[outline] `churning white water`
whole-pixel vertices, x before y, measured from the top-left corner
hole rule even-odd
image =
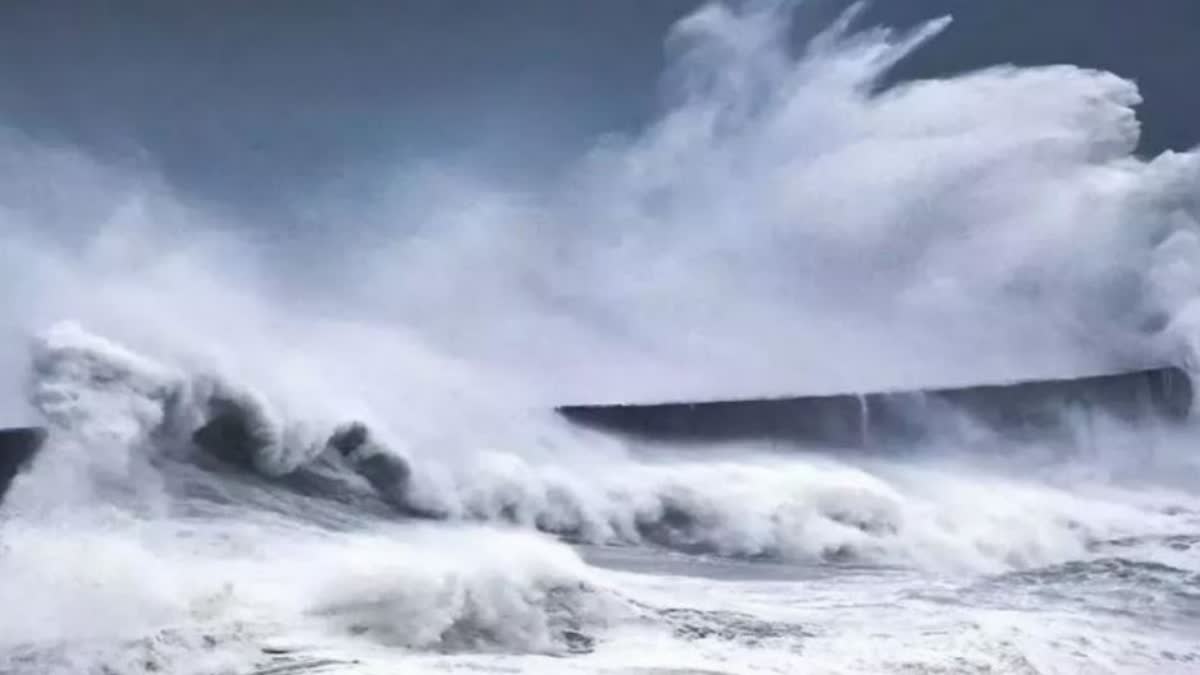
[[[1068,447],[978,437],[889,455],[731,444],[682,450],[575,429],[549,412],[553,403],[859,391],[1101,372],[1137,364],[1192,363],[1200,288],[1200,156],[1187,152],[1136,158],[1138,88],[1115,75],[1067,66],[994,69],[878,90],[881,76],[900,59],[953,25],[939,20],[906,33],[850,31],[850,16],[795,53],[786,4],[760,3],[739,9],[714,4],[682,20],[668,37],[670,105],[640,134],[601,141],[554,184],[520,189],[443,170],[397,176],[395,189],[368,204],[337,204],[349,234],[334,262],[294,279],[287,245],[247,241],[156,181],[11,134],[0,137],[4,174],[48,186],[38,193],[0,190],[0,279],[4,289],[0,397],[3,422],[47,424],[50,440],[0,505],[0,673],[617,672],[1186,673],[1200,670],[1200,473],[1195,429],[1129,429],[1114,421]],[[412,506],[436,520],[402,517],[325,440],[349,420],[366,422],[379,452],[411,466]],[[245,467],[205,455],[189,438],[216,393],[250,408],[264,442]]]

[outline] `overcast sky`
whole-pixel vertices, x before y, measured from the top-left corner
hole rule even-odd
[[[293,198],[331,180],[370,181],[382,167],[434,158],[468,157],[497,171],[530,176],[550,170],[605,132],[634,129],[654,115],[663,37],[671,23],[698,3],[688,0],[524,0],[516,3],[481,0],[324,1],[280,0],[182,2],[95,0],[8,0],[0,5],[0,122],[46,141],[68,144],[113,161],[142,163],[162,173],[176,188],[199,198],[248,212],[284,214]],[[1110,69],[1139,81],[1148,100],[1141,114],[1148,126],[1144,151],[1190,146],[1200,139],[1200,95],[1193,72],[1200,58],[1200,3],[1193,0],[1004,0],[878,0],[865,20],[900,25],[947,13],[956,16],[953,28],[899,69],[900,76],[946,73],[1000,62],[1035,63],[1067,62]],[[847,4],[841,0],[809,0],[802,9],[803,24],[812,28]]]

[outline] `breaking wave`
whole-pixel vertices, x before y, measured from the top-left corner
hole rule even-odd
[[[997,472],[981,477],[945,458],[924,465],[919,458],[835,458],[818,454],[772,453],[752,445],[689,455],[635,447],[533,462],[518,452],[483,451],[447,462],[438,449],[382,437],[355,421],[289,420],[252,387],[178,369],[136,355],[69,323],[52,329],[36,346],[32,400],[52,426],[49,443],[34,471],[15,482],[10,507],[19,511],[51,494],[56,504],[107,485],[116,491],[109,502],[137,493],[142,504],[177,496],[202,505],[211,500],[241,508],[263,503],[230,491],[224,482],[251,479],[246,486],[285,500],[276,513],[312,500],[332,510],[363,509],[361,514],[392,519],[412,517],[511,524],[593,544],[649,544],[698,553],[808,561],[850,561],[966,569],[1022,568],[1083,557],[1093,543],[1137,534],[1170,533],[1189,512],[1118,503]],[[596,440],[589,434],[547,424],[541,441],[580,446]],[[208,434],[217,421],[225,428]]]
[[[620,597],[595,585],[588,570],[569,550],[538,539],[475,528],[436,532],[412,528],[394,532],[344,533],[335,538],[300,528],[255,528],[252,534],[194,524],[170,529],[152,522],[126,529],[94,523],[57,529],[8,527],[0,567],[6,579],[0,598],[27,611],[5,613],[0,641],[0,662],[7,672],[144,672],[211,672],[258,663],[265,667],[281,655],[295,654],[314,659],[315,644],[332,647],[351,642],[418,651],[564,654],[588,649],[606,623],[628,611]]]

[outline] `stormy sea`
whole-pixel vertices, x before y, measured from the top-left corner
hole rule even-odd
[[[904,439],[875,434],[868,448],[786,438],[657,439],[575,423],[559,406],[849,395],[1088,376],[1170,366],[1190,374],[1200,353],[1200,155],[1185,148],[1145,150],[1140,82],[1096,66],[1006,63],[898,79],[895,72],[956,33],[954,15],[888,26],[864,5],[807,13],[813,4],[765,0],[696,5],[669,19],[653,39],[652,115],[564,150],[557,106],[608,106],[604,79],[572,81],[577,99],[454,113],[492,122],[512,155],[491,163],[428,151],[436,133],[347,169],[305,174],[317,147],[255,145],[253,130],[220,117],[187,144],[187,156],[220,168],[202,176],[149,138],[181,139],[224,105],[222,85],[285,66],[269,59],[271,32],[231,27],[204,78],[167,56],[139,60],[140,85],[97,75],[63,97],[41,97],[62,73],[14,80],[15,49],[69,50],[59,68],[97,68],[134,37],[129,15],[87,25],[118,37],[70,52],[86,29],[57,14],[58,41],[7,39],[0,88],[0,425],[44,430],[37,452],[20,466],[0,501],[0,674],[32,674],[759,673],[1200,673],[1200,429],[1191,418],[1164,422],[1062,408],[1055,433],[1014,433],[938,407],[939,433]],[[353,72],[256,118],[264,129],[306,129],[327,114],[364,154],[400,132],[338,107]],[[300,51],[327,63],[376,43],[312,30]],[[75,135],[33,130],[52,98],[89,122]],[[139,136],[108,122],[153,99]],[[307,85],[275,77],[238,105]],[[220,163],[226,134],[251,149]],[[495,90],[534,96],[516,73]],[[479,84],[448,77],[428,86],[443,92]],[[286,175],[253,164],[267,152]],[[257,62],[237,49],[264,42]],[[193,37],[215,29],[195,15]],[[13,8],[12,26],[37,23]],[[433,56],[413,68],[451,67]],[[518,171],[522,159],[553,169]]]

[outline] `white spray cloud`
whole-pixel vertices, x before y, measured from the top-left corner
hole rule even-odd
[[[347,381],[344,391],[377,389],[356,404],[365,413],[387,395],[372,382],[383,367],[411,380],[420,372],[422,390],[476,388],[482,371],[502,373],[504,392],[540,403],[803,393],[956,383],[1102,370],[1169,357],[1155,321],[1183,310],[1191,290],[1197,161],[1192,153],[1137,159],[1136,86],[1115,75],[1068,66],[992,69],[876,91],[887,68],[950,25],[939,19],[902,35],[880,30],[848,34],[849,16],[798,53],[788,42],[788,3],[708,6],[677,24],[669,39],[668,106],[659,120],[639,134],[604,141],[559,183],[517,193],[502,183],[435,171],[406,176],[394,193],[364,204],[321,208],[343,219],[347,242],[303,280],[277,259],[289,250],[246,240],[155,183],[54,150],[25,170],[63,187],[45,204],[21,199],[5,218],[15,299],[7,333],[26,335],[64,316],[156,350],[199,352],[256,381],[276,378],[279,390],[329,393],[330,361]],[[45,226],[71,222],[72,244],[53,244]],[[38,151],[9,137],[6,144],[27,159]],[[396,404],[382,417],[398,420]]]
[[[885,31],[845,34],[846,21],[796,55],[787,43],[787,3],[754,3],[747,9],[714,4],[677,25],[670,41],[672,102],[660,120],[641,133],[603,143],[564,182],[532,196],[441,175],[400,191],[396,213],[421,215],[420,234],[381,251],[371,298],[396,316],[412,318],[441,344],[508,364],[540,384],[550,400],[627,400],[838,391],[1102,371],[1166,358],[1151,328],[1165,307],[1152,277],[1154,248],[1174,231],[1193,231],[1197,162],[1193,154],[1169,154],[1146,162],[1133,155],[1140,129],[1133,110],[1140,99],[1135,84],[1109,73],[1067,66],[1032,68],[997,67],[946,79],[916,82],[876,91],[889,66],[949,26],[937,20],[901,36]],[[412,208],[413,195],[442,197]],[[384,280],[395,293],[375,293]]]
[[[547,402],[851,390],[1097,370],[1138,359],[1155,360],[1166,347],[1138,332],[1149,317],[1167,315],[1171,337],[1185,337],[1194,315],[1197,158],[1191,152],[1136,159],[1135,86],[1115,75],[1071,67],[999,68],[875,92],[883,71],[947,25],[937,21],[906,34],[829,32],[798,55],[785,43],[787,11],[770,3],[741,9],[713,5],[679,24],[671,39],[673,100],[659,121],[636,135],[603,143],[560,182],[516,195],[504,185],[444,174],[413,180],[368,205],[340,205],[346,223],[404,220],[366,244],[352,240],[300,284],[278,259],[288,249],[258,247],[158,185],[55,150],[27,167],[49,184],[81,187],[0,215],[12,310],[4,319],[5,333],[26,339],[61,317],[70,318],[189,378],[214,372],[265,399],[281,430],[363,419],[398,453],[413,459],[424,497],[452,516],[511,520],[600,541],[662,538],[737,555],[781,554],[806,559],[849,553],[873,559],[988,569],[1077,555],[1091,539],[1122,535],[1142,514],[1031,487],[1025,506],[998,497],[983,514],[963,508],[976,483],[967,475],[952,496],[938,492],[938,472],[901,481],[845,464],[740,460],[733,467],[697,462],[653,465],[628,457],[623,447],[564,431],[544,411]],[[83,402],[138,427],[146,391],[135,376],[120,403]],[[1049,505],[1057,515],[1042,531],[1025,526],[1044,517],[1031,503]],[[28,364],[13,364],[2,373],[21,382]],[[651,531],[674,518],[681,532]],[[321,295],[301,290],[329,280]],[[983,531],[983,546],[962,538]]]

